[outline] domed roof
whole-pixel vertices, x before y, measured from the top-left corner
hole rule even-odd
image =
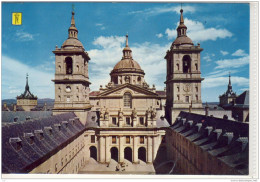
[[[132,59],[124,59],[120,61],[114,66],[114,70],[129,68],[132,68],[141,70],[141,68],[139,64],[135,61]]]
[[[73,38],[69,38],[63,43],[62,47],[64,48],[69,47],[78,47],[83,48],[83,44],[77,39]]]
[[[177,37],[173,43],[173,45],[175,45],[188,44],[193,45],[193,43],[191,39],[187,36],[180,36],[182,37]]]

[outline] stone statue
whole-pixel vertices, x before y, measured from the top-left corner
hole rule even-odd
[[[101,108],[100,113],[100,119],[103,119],[104,117],[104,112]]]
[[[137,116],[137,112],[135,108],[134,108],[132,112],[133,119],[135,119]]]
[[[108,119],[108,115],[109,113],[107,107],[104,114],[104,118],[105,120]]]
[[[151,119],[154,119],[156,117],[156,113],[155,109],[151,109]]]
[[[119,115],[119,119],[122,119],[123,117],[123,113],[121,107],[118,114]]]

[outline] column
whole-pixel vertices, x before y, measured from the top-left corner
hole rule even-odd
[[[119,136],[119,161],[120,163],[124,161],[124,154],[123,141],[124,137],[123,136]]]
[[[105,161],[105,140],[104,142],[105,138],[106,137],[100,136],[99,143],[99,151],[100,149],[99,154],[100,158],[99,156],[99,162],[104,163]]]
[[[152,163],[152,154],[153,156],[152,151],[152,139],[149,135],[147,138],[147,163]]]
[[[138,157],[138,146],[137,145],[138,141],[138,137],[136,136],[134,136],[133,139],[133,163],[138,163],[139,162]]]
[[[105,155],[106,153],[105,158],[106,156],[105,161],[107,163],[111,162],[110,161],[110,157],[111,157],[109,150],[110,152],[110,145],[109,147],[110,141],[110,136],[107,136],[105,139],[106,146],[105,144],[106,147],[105,150],[106,151]]]
[[[159,136],[155,137],[152,137],[152,149],[153,153],[152,162],[155,160],[157,152],[158,144],[158,137],[161,137]]]

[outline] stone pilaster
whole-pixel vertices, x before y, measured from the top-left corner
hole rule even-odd
[[[124,161],[124,149],[123,144],[124,140],[123,142],[124,138],[125,137],[121,136],[119,138],[119,161],[120,163]]]
[[[100,163],[104,163],[105,161],[105,140],[104,142],[105,138],[106,137],[100,136],[99,143],[99,161]]]
[[[108,163],[110,162],[111,158],[110,152],[109,151],[110,147],[109,146],[110,140],[110,136],[107,136],[105,139],[106,148],[104,149],[106,150],[105,153],[106,151],[105,156],[105,162]]]
[[[134,136],[133,139],[133,163],[138,163],[139,162],[138,157],[138,146],[137,145],[138,141],[138,137],[136,136]]]
[[[147,163],[152,163],[152,156],[153,158],[152,154],[153,156],[152,151],[152,139],[149,135],[147,138]]]

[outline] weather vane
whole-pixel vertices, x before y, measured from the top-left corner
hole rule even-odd
[[[73,13],[75,9],[75,5],[73,4],[72,4],[72,9]]]

